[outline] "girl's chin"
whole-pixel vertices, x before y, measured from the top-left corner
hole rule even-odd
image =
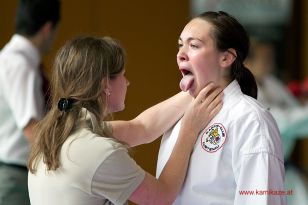
[[[191,96],[195,98],[196,98],[199,92],[198,91],[197,93],[195,89],[191,89],[188,91]]]

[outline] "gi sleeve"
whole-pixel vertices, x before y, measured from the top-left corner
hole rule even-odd
[[[236,186],[235,200],[233,204],[244,205],[256,204],[261,205],[285,205],[287,192],[284,186],[284,174],[285,176],[282,148],[280,136],[276,123],[269,113],[261,113],[253,117],[253,119],[245,118],[236,123],[235,129],[233,131],[238,138],[234,141],[233,158],[233,168]]]

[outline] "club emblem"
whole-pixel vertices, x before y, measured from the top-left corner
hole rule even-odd
[[[207,129],[205,130],[201,133],[201,145],[204,150],[211,153],[215,152],[221,148],[225,142],[225,141],[227,137],[225,129],[222,124],[217,123],[212,125]]]

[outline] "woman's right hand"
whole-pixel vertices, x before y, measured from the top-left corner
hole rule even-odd
[[[197,138],[201,130],[203,130],[213,117],[219,112],[222,107],[222,101],[223,93],[221,88],[217,86],[211,82],[203,88],[199,93],[197,97],[193,100],[187,109],[182,119],[182,123],[181,130],[188,132],[196,132],[190,136],[195,136]],[[196,142],[194,140],[193,144]]]

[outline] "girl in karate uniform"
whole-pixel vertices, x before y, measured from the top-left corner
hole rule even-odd
[[[183,91],[189,92],[191,96],[196,97],[202,88],[209,82],[214,82],[224,89],[223,107],[220,111],[210,122],[204,130],[200,132],[192,154],[185,182],[181,191],[173,204],[178,205],[280,205],[286,204],[286,195],[292,194],[290,189],[289,193],[284,187],[284,162],[280,135],[275,121],[269,112],[257,100],[257,86],[253,75],[243,64],[249,50],[249,39],[243,27],[236,19],[224,12],[205,12],[191,20],[184,28],[178,40],[179,48],[177,59],[179,69],[183,76],[180,86]],[[157,167],[157,177],[159,177],[172,152],[183,121],[179,120],[171,129],[164,134],[160,148]]]

